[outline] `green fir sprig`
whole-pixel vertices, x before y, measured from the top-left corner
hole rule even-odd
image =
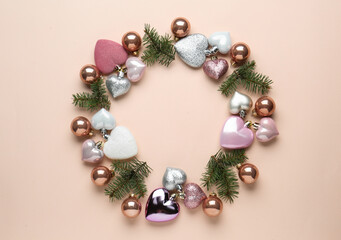
[[[163,65],[168,67],[171,62],[175,59],[175,50],[173,44],[173,40],[171,39],[171,35],[167,34],[160,36],[157,32],[155,28],[151,28],[150,24],[145,24],[143,40],[143,45],[146,47],[141,58],[148,66],[150,66],[157,62]]]
[[[110,109],[110,105],[111,105],[108,95],[106,93],[106,89],[104,85],[104,81],[102,77],[100,79],[90,85],[91,93],[87,92],[77,93],[72,95],[73,99],[73,104],[78,107],[83,108],[87,110],[93,111],[97,109],[104,108],[108,110]]]
[[[207,164],[205,171],[202,175],[201,182],[202,180],[202,186],[206,188],[209,192],[214,186],[216,189],[219,197],[226,201],[233,202],[234,198],[236,198],[238,194],[238,190],[239,186],[238,181],[236,174],[232,168],[236,166],[245,162],[248,159],[245,155],[245,149],[240,149],[236,150],[219,150],[216,154],[212,156]]]
[[[145,177],[146,179],[151,172],[153,170],[148,166],[146,162],[139,161],[135,156],[132,160],[122,161],[114,160],[112,163],[112,168],[116,175],[110,182],[107,186],[105,190],[105,194],[109,196],[110,200],[115,200],[115,199],[119,200],[132,192],[137,198],[144,197],[147,192],[147,188],[145,182]]]
[[[236,91],[238,84],[240,84],[247,90],[251,92],[265,94],[271,89],[271,85],[273,82],[269,77],[264,75],[260,73],[255,72],[255,68],[256,64],[254,60],[250,62],[248,62],[241,66],[237,69],[230,75],[226,79],[221,85],[219,89],[226,97],[232,94]]]

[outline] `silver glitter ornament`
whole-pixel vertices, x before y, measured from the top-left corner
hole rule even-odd
[[[206,60],[206,56],[205,51],[208,47],[208,41],[206,37],[204,35],[200,34],[192,34],[178,41],[174,46],[176,51],[180,57],[185,63],[194,68],[198,68],[202,66]]]
[[[124,77],[124,73],[122,72],[118,72],[120,73],[118,75],[114,74],[108,76],[106,81],[106,85],[109,91],[114,98],[118,97],[127,93],[129,90],[131,86],[131,85],[130,81],[126,78]],[[122,73],[123,73],[123,77],[122,74]]]
[[[167,167],[167,168],[164,174],[162,182],[164,187],[168,190],[171,191],[177,190],[178,189],[177,186],[180,185],[180,186],[184,184],[185,183],[187,179],[187,175],[186,174],[182,169]]]
[[[242,110],[244,112],[245,112],[249,110],[252,106],[252,99],[248,96],[237,91],[235,91],[230,101],[230,113],[233,114],[240,114]]]

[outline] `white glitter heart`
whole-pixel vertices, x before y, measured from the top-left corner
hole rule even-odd
[[[103,149],[104,154],[109,158],[111,159],[120,160],[128,159],[137,155],[138,151],[137,145],[135,139],[129,130],[125,127],[121,126],[117,126],[111,133],[109,137],[107,142],[105,142]]]
[[[178,41],[174,46],[176,51],[182,60],[191,67],[198,68],[202,66],[206,60],[206,56],[204,51],[208,48],[208,41],[206,37],[204,35],[200,34],[192,34]]]

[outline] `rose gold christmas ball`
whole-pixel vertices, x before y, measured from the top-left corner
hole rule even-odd
[[[174,19],[172,23],[171,24],[171,30],[175,37],[182,38],[188,35],[189,32],[191,27],[190,23],[187,19],[182,17],[177,17],[179,18]]]
[[[126,51],[127,50],[129,52],[134,52],[139,50],[141,46],[142,42],[142,40],[140,36],[137,32],[131,31],[126,33],[125,33],[122,38],[122,44]]]
[[[245,163],[244,165],[243,163],[239,169],[239,177],[241,180],[242,181],[247,184],[251,184],[255,182],[258,178],[259,174],[259,172],[258,168],[254,165],[249,163]]]
[[[91,179],[94,184],[98,186],[102,186],[107,184],[113,176],[113,172],[110,171],[107,167],[103,166],[98,166],[93,169],[91,173]]]
[[[230,52],[232,62],[236,64],[242,64],[249,58],[251,51],[248,45],[244,43],[240,42],[238,42],[231,47]]]
[[[257,115],[261,117],[267,117],[271,116],[274,112],[276,108],[276,106],[275,102],[271,97],[267,96],[261,96],[255,103],[255,108],[254,110]]]
[[[133,195],[132,195],[126,199],[122,202],[121,209],[123,215],[129,218],[134,218],[138,216],[140,214],[141,210],[141,204],[137,198]]]
[[[214,194],[210,194],[209,197],[204,200],[202,205],[204,213],[209,216],[211,217],[215,217],[221,214],[221,213],[223,209],[223,204],[221,200]]]
[[[94,65],[89,64],[84,66],[83,66],[80,71],[80,77],[83,82],[88,85],[94,83],[100,76],[100,72],[98,68]]]
[[[79,116],[72,120],[71,125],[71,130],[73,134],[80,137],[81,136],[86,136],[90,134],[91,130],[91,125],[90,121],[86,118],[81,116]]]

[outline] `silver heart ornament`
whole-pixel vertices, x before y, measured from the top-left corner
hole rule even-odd
[[[218,51],[222,54],[227,54],[230,49],[232,45],[231,41],[230,34],[229,32],[215,32],[209,37],[208,41],[210,46],[216,46],[218,47]]]
[[[169,167],[168,166],[164,174],[162,182],[164,187],[168,190],[171,191],[176,190],[177,185],[182,185],[186,182],[187,178],[187,176],[185,172],[181,169]]]
[[[103,108],[100,110],[92,117],[91,122],[92,128],[93,128],[97,130],[105,129],[108,130],[112,130],[116,125],[116,121],[112,114],[105,109]]]
[[[121,126],[116,126],[118,127],[114,128],[108,138],[107,142],[104,143],[103,151],[106,156],[111,159],[117,160],[121,160],[128,159],[137,155],[138,151],[137,145],[134,137],[130,131],[125,127]]]
[[[106,85],[109,91],[114,98],[116,98],[127,93],[129,90],[131,86],[131,85],[130,81],[126,78],[124,77],[120,77],[115,74],[113,74],[108,76],[106,81]]]
[[[192,34],[178,41],[174,46],[177,53],[182,60],[188,65],[194,68],[198,68],[202,66],[206,60],[206,56],[205,51],[208,47],[208,41],[206,37],[204,35],[200,34]]]
[[[89,139],[85,141],[84,141],[82,145],[82,160],[89,163],[98,163],[102,160],[104,155],[103,152],[103,151],[98,148],[97,148],[96,144],[93,140]]]
[[[248,96],[237,91],[235,91],[230,101],[230,113],[233,114],[238,114],[242,110],[248,111],[252,106],[252,99]]]

